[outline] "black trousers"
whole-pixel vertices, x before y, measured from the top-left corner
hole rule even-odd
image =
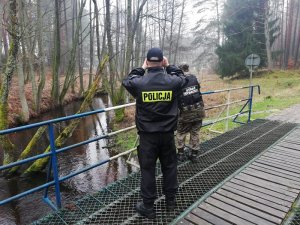
[[[163,192],[167,199],[174,199],[177,191],[178,186],[177,175],[177,163],[176,150],[174,136],[174,132],[162,133],[149,133],[139,132],[140,140],[140,144],[138,148],[138,157],[140,165],[141,171],[141,196],[145,205],[153,205],[156,198],[157,198],[156,189],[156,183],[155,174],[156,162],[158,158],[160,160],[163,177]]]

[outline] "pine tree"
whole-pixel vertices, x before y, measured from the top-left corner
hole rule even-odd
[[[264,66],[266,62],[266,51],[264,31],[264,18],[265,13],[264,0],[247,0],[243,1],[237,0],[227,0],[227,1],[224,7],[223,22],[223,31],[226,38],[222,46],[218,46],[216,52],[219,57],[218,68],[218,72],[222,77],[231,76],[237,73],[242,74],[247,71],[244,62],[245,58],[252,53],[258,54],[261,58],[261,66]]]

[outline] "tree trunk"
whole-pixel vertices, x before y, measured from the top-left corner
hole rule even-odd
[[[295,2],[296,12],[295,16],[293,20],[294,20],[294,28],[292,34],[293,32],[293,39],[291,47],[292,51],[292,56],[295,57],[296,53],[296,37],[298,33],[299,25],[298,20],[299,22],[299,8],[300,8],[299,6],[300,4],[298,0],[297,2]],[[296,60],[294,63],[294,67],[296,64]]]
[[[300,65],[300,63],[297,61],[299,61],[300,47],[300,29],[298,26],[298,30],[297,41],[296,40],[297,44],[295,44],[296,48],[295,46],[295,68],[298,68]],[[298,1],[298,10],[300,10],[300,4]],[[300,20],[298,17],[298,25],[300,21]]]
[[[94,53],[94,27],[95,23],[93,19],[92,18],[92,5],[91,0],[90,1],[90,60],[89,77],[89,83],[88,87],[91,87],[92,83],[93,76],[93,69]]]
[[[60,15],[59,10],[60,12],[59,5],[59,0],[55,0],[55,16],[54,23],[55,21],[54,29],[55,27],[54,36],[54,44],[52,72],[52,98],[54,102],[55,106],[59,104],[59,78],[60,58],[60,52],[61,48],[60,43]]]
[[[99,82],[101,78],[102,73],[107,62],[109,57],[105,57],[101,63],[99,63],[99,64],[95,78],[91,87],[87,92],[87,94],[80,108],[76,114],[82,113],[86,111],[91,104],[96,93],[97,93]],[[59,135],[56,139],[55,142],[55,146],[58,148],[62,147],[62,146],[66,141],[69,137],[71,137],[73,132],[76,128],[80,122],[81,118],[77,119],[74,119]],[[47,157],[45,158],[39,159],[32,164],[24,173],[29,174],[42,171],[46,166],[49,158]],[[50,146],[48,146],[44,153],[46,153],[50,151]]]
[[[8,46],[7,33],[5,29],[3,27],[2,29],[2,37],[4,50],[5,58],[9,57],[8,56]]]
[[[164,23],[162,30],[163,30],[162,35],[162,39],[161,48],[164,53],[165,46],[165,42],[166,32],[167,19],[168,15],[167,14],[168,12],[167,1],[165,1],[164,8],[164,18],[163,25]]]
[[[136,33],[135,44],[135,55],[134,66],[137,67],[141,65],[140,55],[141,51],[141,47],[142,33],[142,21],[139,21],[138,24]],[[137,10],[138,12],[138,9]],[[141,12],[142,14],[142,11]]]
[[[169,48],[169,52],[168,56],[171,61],[172,52],[173,42],[173,28],[174,22],[175,6],[175,0],[172,1],[171,12],[171,24],[170,33]]]
[[[35,134],[30,141],[17,160],[18,161],[25,159],[29,156],[34,146],[37,144],[41,137],[44,133],[47,127],[48,126],[43,126],[38,129]],[[14,175],[20,167],[21,166],[15,166],[9,170],[9,175]]]
[[[159,43],[159,47],[162,48],[161,45],[162,47],[162,31],[161,26],[159,21],[158,23],[158,29]],[[157,3],[157,13],[159,20],[160,18],[161,2],[161,1],[162,0],[158,0]],[[147,9],[148,7],[148,2],[147,4]]]
[[[2,32],[0,32],[0,71],[2,71],[2,51],[3,47],[2,42]],[[2,15],[1,10],[0,8],[0,15]],[[1,23],[0,26],[0,31],[2,28],[1,27]],[[1,4],[0,6],[2,7]]]
[[[38,38],[37,36],[38,50],[39,66],[40,80],[38,85],[37,96],[36,100],[37,98],[36,106],[37,112],[40,112],[40,108],[41,104],[42,94],[45,84],[45,78],[44,59],[45,59],[44,55],[42,31],[43,24],[41,12],[41,0],[37,0],[37,32]]]
[[[273,69],[273,64],[271,48],[270,37],[269,20],[269,0],[266,0],[265,3],[265,7],[264,5],[265,10],[264,21],[264,31],[266,42],[266,50],[267,54],[268,68],[269,71]]]
[[[290,56],[291,41],[292,29],[293,20],[294,12],[294,1],[292,0],[290,0],[289,5],[287,12],[287,15],[289,15],[289,20],[288,20],[286,29],[287,29],[286,35],[285,50],[285,60],[284,64],[285,68],[288,68],[288,64]]]
[[[16,67],[16,62],[18,53],[19,41],[18,25],[17,16],[17,4],[16,0],[9,0],[8,5],[9,3],[9,18],[10,22],[9,31],[11,38],[9,51],[4,73],[3,73],[1,81],[2,81],[0,92],[0,130],[8,129],[8,98],[11,82],[12,76]],[[0,135],[0,143],[2,147],[4,153],[4,157],[3,164],[4,165],[8,164],[14,161],[14,157],[13,152],[14,146],[11,142],[7,136]]]
[[[217,21],[217,45],[220,45],[221,43],[221,39],[220,41],[221,37],[221,33],[220,20],[219,4],[219,0],[216,0],[216,5]]]
[[[75,36],[72,45],[71,53],[70,54],[70,58],[68,63],[68,67],[66,72],[64,84],[59,99],[61,104],[63,103],[65,95],[69,89],[70,86],[74,84],[75,78],[74,79],[76,64],[76,57],[80,31],[82,14],[86,3],[86,0],[84,0],[82,4],[81,5],[78,17],[76,21],[76,27]]]
[[[132,7],[131,0],[128,0],[127,3],[127,27],[128,31],[127,36],[127,46],[126,50],[125,69],[125,73],[126,75],[129,71],[129,69],[130,63],[132,59],[131,58],[133,50],[133,42],[139,22],[141,12],[147,0],[143,0],[143,1],[139,7],[138,12],[137,10],[136,17],[134,23],[132,21]]]
[[[116,72],[116,73],[118,77],[118,73],[120,70],[119,66],[120,64],[120,52],[119,48],[120,44],[119,41],[120,43],[120,35],[121,31],[120,33],[121,28],[120,23],[120,16],[119,1],[117,1],[116,4],[117,4],[116,7],[116,32],[117,30],[116,37],[116,43],[115,47],[116,51],[115,50],[116,54],[115,64]]]
[[[110,92],[113,97],[114,93],[115,78],[114,63],[114,56],[112,40],[111,28],[110,9],[110,0],[106,0],[106,22],[105,24],[107,37],[108,53],[108,54],[110,58],[109,62],[109,66],[110,80],[109,79],[110,85]]]
[[[285,55],[284,50],[285,37],[284,32],[284,12],[285,0],[282,0],[282,6],[281,21],[282,19],[281,28],[281,48],[282,54],[280,56],[280,63],[281,65],[280,64],[281,69],[284,69],[284,59]]]
[[[20,56],[19,58],[17,67],[18,79],[19,97],[20,97],[22,113],[21,114],[21,120],[24,124],[25,123],[29,121],[29,111],[28,104],[26,99],[25,90],[24,80],[23,65],[21,58]],[[20,53],[19,55],[21,55]]]
[[[64,74],[65,72],[65,66],[67,63],[68,58],[69,56],[68,52],[70,48],[68,34],[68,28],[67,23],[68,25],[67,16],[67,11],[66,4],[66,0],[61,0],[60,4],[60,8],[63,7],[62,14],[63,12],[63,23],[64,28],[61,33],[62,47],[62,49],[63,53],[61,66],[60,73]]]
[[[147,36],[148,22],[148,18],[146,18],[145,27],[144,27],[143,42],[143,46],[142,51],[144,55],[145,58],[145,54],[147,50],[146,51],[147,45]],[[147,2],[146,11],[146,13],[149,9],[149,2]],[[160,44],[160,48],[161,47],[163,51],[163,48],[161,46],[161,42]],[[143,57],[142,61],[143,63],[144,59]]]
[[[97,55],[99,63],[101,59],[100,46],[100,38],[99,25],[100,27],[99,22],[99,13],[97,4],[96,0],[93,0],[94,6],[95,15],[96,21],[96,32],[97,48]]]
[[[83,51],[82,47],[83,43],[82,34],[82,29],[81,16],[79,20],[80,22],[80,36],[78,44],[79,49],[78,52],[78,59],[79,75],[80,85],[80,89],[79,93],[82,94],[84,93],[83,75]],[[84,4],[83,3],[82,0],[81,0],[80,5]],[[91,24],[91,21],[90,22]]]
[[[133,45],[132,22],[132,0],[127,0],[127,44],[126,51],[125,62],[125,66],[124,73],[128,75],[130,62],[131,61],[131,57],[132,53]]]
[[[178,35],[176,43],[175,52],[174,59],[174,63],[176,66],[177,62],[177,57],[179,45],[179,42],[181,34],[181,29],[183,20],[185,5],[185,0],[183,0],[182,3],[182,9],[181,13],[179,26]]]

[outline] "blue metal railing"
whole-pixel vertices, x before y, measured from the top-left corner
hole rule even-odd
[[[35,161],[39,159],[51,156],[48,169],[47,177],[47,182],[44,184],[13,196],[0,201],[0,206],[38,191],[45,189],[45,192],[43,198],[44,202],[48,204],[52,209],[57,210],[61,207],[61,194],[59,184],[64,181],[89,170],[109,162],[112,160],[136,150],[136,147],[127,151],[79,170],[62,177],[59,176],[57,161],[57,154],[73,149],[77,147],[109,137],[125,131],[127,131],[135,128],[135,126],[128,127],[123,129],[100,136],[78,143],[58,149],[56,149],[53,125],[60,122],[75,119],[106,112],[135,105],[135,103],[127,104],[93,111],[59,118],[23,126],[0,131],[0,135],[5,135],[42,126],[48,126],[48,130],[50,143],[50,152],[45,153],[34,156],[6,165],[0,166],[0,172],[20,165]],[[258,87],[258,91],[260,94],[260,86],[258,85],[247,86],[236,88],[227,89],[204,92],[201,95],[206,95],[218,93],[243,89],[249,89],[249,98],[229,103],[231,104],[246,101],[239,113],[230,116],[230,118],[234,118],[233,122],[242,123],[235,120],[242,114],[248,113],[248,118],[247,122],[250,122],[252,110],[253,92],[254,88]],[[48,198],[48,189],[51,185],[55,187],[55,193],[56,205]],[[203,126],[207,126],[216,122],[218,122],[228,118],[227,116],[218,121],[204,123]],[[228,105],[229,104],[224,104],[205,109],[207,110]],[[49,181],[51,173],[53,171],[53,180]],[[248,111],[242,111],[248,106]]]

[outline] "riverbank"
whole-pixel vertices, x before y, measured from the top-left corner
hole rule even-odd
[[[51,95],[52,83],[52,76],[51,72],[47,72],[45,86],[43,90],[42,95],[40,109],[39,113],[34,110],[34,105],[32,93],[32,86],[31,81],[25,84],[25,95],[27,102],[29,110],[29,114],[30,120],[52,110],[57,107],[62,107],[60,106],[55,106],[52,101]],[[12,127],[17,126],[23,123],[21,119],[22,110],[21,105],[20,98],[18,81],[18,77],[14,76],[12,80],[8,101],[9,102],[8,107],[9,107],[8,120],[9,126]],[[71,89],[67,93],[63,105],[65,105],[75,101],[83,99],[83,95],[79,94],[79,90],[80,86],[79,83],[79,79],[75,80],[75,86],[73,93]],[[89,78],[89,74],[84,74],[83,80],[84,82],[84,90],[87,90]],[[62,85],[64,81],[64,77],[62,75],[60,78],[60,84]],[[38,83],[38,80],[35,81]]]

